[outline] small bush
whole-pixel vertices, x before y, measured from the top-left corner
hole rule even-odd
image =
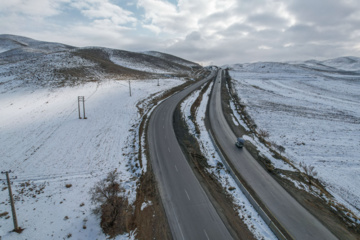
[[[309,164],[310,165],[306,165],[304,162],[300,162],[300,167],[302,168],[305,173],[309,183],[309,185],[312,185],[312,178],[316,177],[318,173],[314,169],[315,167]]]
[[[268,138],[270,135],[268,131],[261,129],[259,129],[258,133],[260,137],[264,138]]]
[[[132,210],[132,206],[129,204],[128,200],[124,195],[125,189],[118,180],[119,174],[115,171],[109,173],[106,178],[100,181],[90,190],[91,198],[92,203],[98,206],[92,211],[96,214],[101,215],[101,221],[100,225],[104,233],[109,235],[112,238],[119,234],[123,234],[127,230],[126,221],[128,217],[131,217]]]
[[[71,188],[72,186],[72,184],[66,184],[65,187],[67,188]]]

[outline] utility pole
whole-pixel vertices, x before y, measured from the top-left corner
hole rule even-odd
[[[157,86],[161,86],[159,84],[159,78],[157,79],[158,81],[157,82]]]
[[[10,200],[12,212],[14,228],[14,231],[19,232],[20,230],[20,228],[18,226],[16,214],[14,203],[11,187],[10,179],[9,178],[9,173],[12,171],[10,170],[8,171],[3,171],[0,173],[5,174],[6,174],[7,181],[9,193]]]
[[[88,119],[87,118],[85,115],[85,101],[84,96],[78,96],[78,107],[79,119],[81,119],[81,115],[80,110],[81,106],[80,108],[80,102],[84,103],[83,104],[83,111],[84,119]]]
[[[130,98],[131,96],[131,88],[130,79],[129,81],[129,88]]]

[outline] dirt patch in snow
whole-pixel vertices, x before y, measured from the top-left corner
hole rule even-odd
[[[140,177],[140,181],[139,184],[135,204],[135,210],[133,222],[134,226],[137,230],[136,239],[172,239],[170,229],[168,225],[167,220],[165,213],[156,184],[156,181],[153,172],[151,168],[151,164],[148,164],[148,171]],[[153,204],[148,204],[145,208],[141,206],[146,202],[150,202]]]
[[[123,79],[135,78],[136,79],[142,79],[151,78],[152,74],[127,68],[117,65],[111,61],[110,61],[109,57],[110,56],[100,49],[94,49],[80,49],[72,53],[75,55],[93,62],[98,64],[98,68],[100,68],[100,72],[103,72],[112,75],[116,75],[118,78]]]
[[[270,160],[260,154],[256,147],[246,140],[246,147],[250,154],[259,162],[261,166],[268,170],[269,174],[303,206],[336,236],[340,239],[359,239],[360,230],[359,227],[348,223],[346,220],[349,216],[344,212],[345,208],[342,206],[337,205],[337,206],[325,201],[324,198],[320,198],[304,190],[299,189],[289,178],[295,181],[308,185],[305,177],[299,172],[288,171],[276,169],[275,170]],[[246,111],[244,105],[242,105],[237,96],[232,90],[231,79],[226,70],[225,81],[222,81],[222,105],[226,120],[235,134],[239,136],[251,134],[256,127],[251,118]],[[231,117],[233,113],[229,103],[233,98],[242,118],[247,124],[251,132],[250,132],[240,125],[236,126]],[[313,178],[314,184],[320,192],[320,196],[328,197],[326,196],[331,196],[320,182]],[[289,160],[283,158],[280,153],[273,152],[276,158],[289,162]],[[262,142],[266,141],[264,139],[258,138]],[[286,178],[280,176],[286,176]]]

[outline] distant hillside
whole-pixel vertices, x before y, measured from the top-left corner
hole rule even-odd
[[[360,58],[356,57],[346,56],[348,57],[341,57],[333,59],[326,60],[324,61],[310,60],[305,62],[305,64],[311,66],[315,68],[322,69],[334,70],[351,71],[360,72]]]
[[[301,62],[261,62],[238,64],[226,65],[222,68],[227,68],[242,72],[252,72],[268,74],[273,73],[282,73],[280,74],[288,73],[297,74],[311,71],[310,72],[321,75],[324,74],[342,74],[343,76],[347,76],[357,78],[360,73],[360,58],[354,57],[342,57],[338,58],[322,61],[312,60]]]
[[[177,63],[181,65],[187,66],[190,67],[197,67],[200,65],[194,65],[194,63],[184,59],[167,54],[159,52],[153,51],[148,51],[143,53],[149,55],[164,59],[165,60]]]
[[[202,68],[198,64],[167,54],[155,52],[140,53],[99,47],[91,47],[79,48],[59,43],[45,42],[19,36],[9,35],[4,34],[0,36],[0,84],[20,85],[27,84],[33,84],[45,86],[55,86],[74,85],[89,81],[99,81],[103,79],[136,79],[159,78],[183,76],[189,76],[192,71],[196,68]]]

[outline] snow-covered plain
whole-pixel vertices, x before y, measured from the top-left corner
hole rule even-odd
[[[200,134],[196,134],[194,122],[190,120],[189,116],[191,116],[191,106],[198,97],[201,90],[195,91],[181,103],[181,110],[190,132],[197,138],[201,150],[209,165],[208,171],[216,176],[218,180],[227,193],[233,197],[233,202],[236,207],[234,210],[247,226],[249,230],[253,233],[255,238],[260,239],[277,239],[270,229],[256,211],[237,185],[232,177],[223,165],[221,159],[212,142],[204,122],[207,104],[212,86],[212,83],[204,94],[201,102],[196,112],[195,121],[200,130]]]
[[[246,110],[254,120],[259,129],[267,130],[270,135],[269,140],[285,147],[285,155],[298,167],[301,162],[314,166],[319,178],[338,201],[360,216],[360,189],[359,185],[360,179],[360,158],[359,154],[360,142],[360,58],[350,57],[319,62],[311,61],[296,64],[278,63],[266,63],[240,64],[229,66],[232,79],[239,97],[246,106]]]
[[[98,217],[92,214],[89,190],[110,171],[117,169],[131,202],[135,200],[136,184],[142,171],[136,159],[138,149],[137,136],[137,127],[141,120],[136,104],[144,100],[143,107],[151,94],[160,95],[166,90],[183,83],[183,80],[165,79],[160,80],[160,86],[157,86],[157,80],[131,80],[132,97],[129,96],[129,86],[127,81],[116,81],[111,79],[96,83],[89,83],[73,87],[53,88],[25,87],[17,87],[11,90],[10,81],[0,86],[0,142],[1,170],[12,170],[12,189],[14,194],[19,226],[25,229],[20,235],[11,231],[13,227],[12,218],[0,217],[0,235],[2,240],[19,239],[64,239],[70,237],[74,239],[106,239],[101,230]],[[0,184],[0,213],[8,212],[11,217],[11,210],[8,200],[8,190],[3,188],[7,185],[2,174]],[[86,119],[78,119],[78,96],[85,96]],[[128,236],[121,236],[117,239],[134,238],[134,232]]]

